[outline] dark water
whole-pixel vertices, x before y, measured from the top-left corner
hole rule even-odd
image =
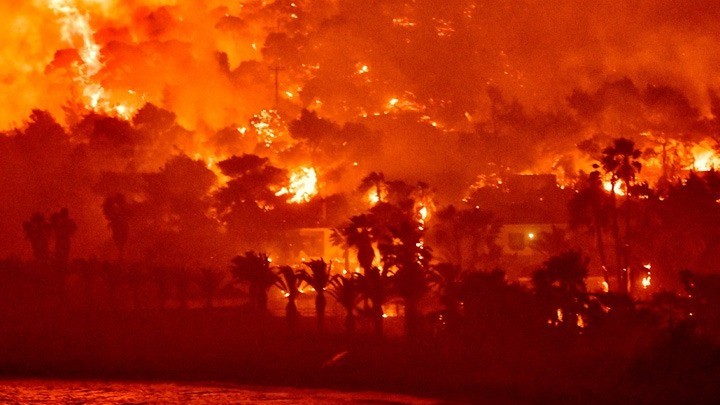
[[[373,392],[344,392],[331,390],[266,387],[253,387],[218,384],[143,383],[139,382],[99,382],[40,380],[0,380],[0,404],[255,404],[359,404],[440,404],[437,400],[424,399],[404,395]]]

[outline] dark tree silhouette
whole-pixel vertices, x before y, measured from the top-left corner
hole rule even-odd
[[[450,263],[444,262],[433,265],[432,269],[435,274],[434,280],[439,287],[439,295],[441,304],[444,306],[448,324],[452,327],[458,326],[461,316],[461,300],[460,293],[462,270],[458,265]]]
[[[218,270],[211,268],[202,268],[201,270],[199,284],[201,290],[205,298],[207,308],[213,308],[213,300],[223,280],[223,274]]]
[[[380,172],[372,172],[362,179],[359,187],[359,191],[364,194],[372,190],[377,198],[377,202],[382,202],[385,200],[387,192],[386,191],[386,183],[384,174]]]
[[[243,283],[248,285],[251,304],[259,314],[266,314],[268,310],[267,305],[268,298],[267,293],[268,289],[277,283],[278,277],[272,270],[269,259],[266,254],[249,251],[243,255],[239,255],[232,259],[231,271],[236,281]]]
[[[285,198],[275,195],[287,178],[287,174],[285,170],[273,166],[269,163],[269,159],[250,154],[245,154],[241,156],[234,156],[218,163],[218,167],[231,179],[214,194],[216,207],[221,218],[227,222],[228,229],[241,240],[264,240],[269,241],[277,238],[277,234],[272,234],[271,231],[279,231],[287,222],[277,221],[274,227],[268,226],[269,219],[278,207],[285,205]]]
[[[469,271],[462,274],[462,278],[457,287],[457,299],[462,302],[463,311],[468,329],[476,331],[485,332],[490,328],[498,327],[501,322],[507,322],[508,313],[516,303],[510,301],[509,287],[506,281],[504,272],[498,268],[491,271]]]
[[[603,233],[610,225],[611,201],[603,188],[602,180],[598,171],[593,171],[589,175],[585,184],[573,197],[570,201],[569,206],[570,217],[569,224],[572,229],[577,229],[581,227],[586,227],[593,232],[604,279],[608,287],[611,285],[610,277],[605,249],[605,243]]]
[[[630,216],[628,200],[629,202],[631,187],[634,182],[636,174],[640,171],[642,166],[638,159],[642,152],[635,148],[634,141],[624,138],[618,138],[613,140],[613,144],[602,150],[601,163],[604,171],[610,175],[612,219],[612,230],[615,241],[616,259],[616,270],[620,286],[619,291],[627,294],[629,286],[628,268],[629,262],[629,247],[627,240]],[[618,181],[623,181],[626,186],[625,223],[625,240],[621,237],[620,232],[615,187]]]
[[[427,265],[418,260],[414,261],[408,262],[399,267],[392,279],[395,292],[402,298],[405,305],[405,324],[406,333],[409,338],[417,338],[420,333],[422,316],[419,309],[420,302],[425,296],[429,290],[432,281],[431,274],[428,270]]]
[[[77,228],[75,221],[71,219],[67,208],[63,208],[58,212],[51,215],[50,222],[50,226],[55,238],[55,256],[57,261],[62,265],[67,265],[70,252],[72,235],[76,232]]]
[[[291,122],[289,126],[290,135],[296,139],[304,141],[309,146],[313,156],[317,153],[318,149],[326,142],[336,137],[336,133],[341,129],[337,125],[332,122],[322,118],[318,117],[317,112],[303,109],[299,118]]]
[[[584,327],[588,316],[582,317],[586,310],[587,298],[585,281],[588,271],[588,260],[579,251],[571,250],[549,258],[541,268],[535,271],[532,276],[533,285],[541,301],[545,306],[551,321],[557,325],[569,328]]]
[[[363,312],[372,319],[375,331],[378,337],[383,337],[384,333],[384,312],[382,306],[387,302],[390,297],[390,277],[392,273],[384,268],[374,267],[365,272],[361,280],[361,289],[364,300],[364,305]]]
[[[321,258],[302,263],[310,269],[309,273],[306,269],[302,269],[299,274],[300,279],[314,289],[316,294],[315,302],[316,318],[318,331],[322,332],[324,328],[325,311],[326,305],[325,291],[330,281],[330,276],[332,263],[327,263]]]
[[[47,261],[49,258],[49,244],[51,233],[51,228],[49,224],[42,213],[35,213],[29,220],[24,222],[23,225],[25,236],[31,243],[34,258],[39,261]]]
[[[106,197],[103,203],[102,209],[112,233],[112,238],[118,249],[118,257],[122,262],[125,247],[129,233],[130,206],[123,194],[118,193],[114,195]]]
[[[452,263],[464,270],[471,270],[481,268],[485,264],[496,260],[501,255],[501,248],[496,243],[501,227],[500,221],[490,212],[475,208],[459,210],[451,205],[435,213],[433,227],[429,233],[431,242],[444,261]]]
[[[369,271],[375,258],[375,252],[373,246],[374,239],[373,230],[375,226],[370,215],[364,214],[351,217],[349,223],[340,228],[335,230],[333,234],[333,242],[334,244],[356,249],[358,262],[364,271]]]
[[[356,314],[361,298],[362,287],[364,276],[359,273],[351,273],[347,276],[335,275],[330,278],[328,293],[346,310],[345,326],[347,335],[352,336],[355,331],[355,324]]]
[[[286,265],[279,267],[278,274],[275,285],[282,290],[288,301],[286,308],[286,317],[289,329],[291,333],[295,331],[299,314],[296,303],[297,298],[299,294],[299,288],[302,282],[299,272],[295,271],[292,267]]]

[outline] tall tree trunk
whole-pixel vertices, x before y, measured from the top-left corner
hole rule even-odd
[[[624,257],[624,265],[626,269],[627,267],[627,272],[624,272],[624,278],[623,288],[625,288],[626,292],[630,292],[632,289],[632,280],[630,277],[630,246],[629,242],[630,228],[630,197],[629,182],[627,182],[628,188],[626,193],[625,206],[625,224],[624,247],[623,251]]]
[[[290,334],[294,334],[296,330],[297,322],[299,314],[298,313],[297,307],[295,303],[295,299],[296,298],[292,297],[288,299],[288,303],[286,306],[286,316],[288,324],[288,329]]]
[[[615,263],[618,287],[618,292],[623,293],[627,293],[626,288],[623,284],[625,270],[622,263],[622,243],[620,235],[618,216],[617,208],[616,204],[617,200],[615,190],[616,182],[611,182],[611,192],[612,214],[612,227],[613,237],[615,240]]]
[[[324,321],[325,315],[326,299],[323,292],[321,288],[320,290],[316,290],[317,295],[315,299],[316,315],[317,329],[321,334],[324,330]]]
[[[355,331],[355,317],[353,313],[352,309],[349,309],[346,316],[345,321],[346,332],[348,337],[352,337],[354,335]]]
[[[607,288],[609,288],[610,282],[609,272],[607,266],[607,262],[604,243],[603,238],[602,230],[599,223],[596,222],[596,241],[600,258],[601,265],[603,273],[604,280],[606,284]]]
[[[405,321],[406,337],[411,340],[415,339],[419,336],[420,328],[420,321],[421,317],[418,308],[418,302],[415,300],[406,300],[405,305]]]
[[[384,334],[384,324],[383,311],[381,306],[373,310],[373,322],[376,335],[380,338],[383,338]]]

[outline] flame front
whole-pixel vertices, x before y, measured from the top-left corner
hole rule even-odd
[[[286,201],[289,203],[301,203],[310,201],[314,196],[318,194],[317,185],[318,181],[315,169],[311,167],[301,167],[290,173],[289,185],[288,187],[284,187],[276,193],[277,196],[290,195],[292,196]]]
[[[62,39],[71,46],[75,46],[75,39],[79,38],[81,42],[78,51],[81,62],[74,65],[77,75],[75,79],[82,88],[83,100],[86,108],[93,111],[100,112],[128,119],[134,115],[135,110],[124,104],[112,104],[105,89],[95,76],[104,68],[101,59],[101,48],[94,38],[94,32],[90,24],[90,19],[89,15],[80,11],[73,0],[48,0],[48,7],[58,16],[61,27]]]

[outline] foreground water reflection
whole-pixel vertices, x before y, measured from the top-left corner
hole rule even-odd
[[[148,404],[249,404],[253,403],[270,404],[400,404],[440,404],[440,401],[403,395],[372,392],[347,392],[319,389],[302,389],[279,387],[253,387],[219,384],[152,383],[132,382],[101,382],[42,380],[0,380],[0,404],[43,404]]]

